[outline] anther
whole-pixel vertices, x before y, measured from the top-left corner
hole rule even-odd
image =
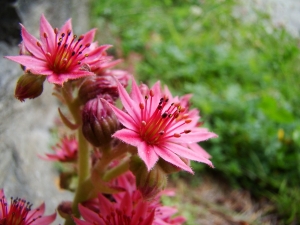
[[[165,132],[164,131],[160,131],[159,134],[159,135],[163,135]]]
[[[182,117],[183,119],[187,119],[189,116],[189,114],[184,114]]]
[[[40,42],[37,42],[37,46],[40,47],[41,47],[41,46]]]
[[[144,104],[142,103],[139,104],[140,109],[144,110],[142,109],[144,109]]]
[[[63,33],[62,32],[61,37],[64,37],[65,35],[65,33]]]
[[[187,119],[186,118],[185,123],[189,123],[193,120],[191,119]]]
[[[51,57],[51,53],[49,52],[47,52],[46,55],[50,57]]]
[[[78,65],[81,64],[81,61],[78,61],[77,63]]]
[[[55,34],[58,34],[58,28],[55,28],[54,31]]]
[[[78,41],[81,41],[84,37],[82,34],[78,39]]]
[[[76,39],[77,37],[77,35],[73,35],[73,38]]]
[[[85,57],[88,57],[90,55],[86,54],[85,53]]]
[[[165,111],[162,115],[162,118],[166,118],[168,115]]]
[[[145,99],[145,100],[149,100],[147,99],[149,98],[146,94]]]
[[[71,55],[74,56],[75,55],[75,51],[73,51]]]
[[[71,33],[71,30],[69,30],[67,31],[68,37]]]
[[[179,114],[179,112],[177,110],[174,114],[174,118],[178,118]]]
[[[181,137],[181,135],[177,133],[176,134],[175,132],[173,136],[177,138]]]
[[[48,38],[47,34],[44,32],[43,36],[45,37],[43,38]]]
[[[191,130],[184,130],[184,133],[187,134],[191,132]]]
[[[86,47],[90,47],[90,43],[89,43],[84,46]]]
[[[152,98],[154,95],[154,94],[153,90],[150,90],[150,93],[149,93]]]
[[[146,126],[146,122],[144,120],[140,123],[144,126]]]

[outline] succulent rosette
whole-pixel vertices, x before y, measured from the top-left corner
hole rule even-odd
[[[160,157],[170,163],[193,174],[192,169],[181,159],[183,158],[208,164],[209,166],[214,167],[206,155],[197,153],[193,148],[185,146],[200,142],[212,138],[217,137],[217,135],[207,130],[209,129],[196,127],[200,116],[189,115],[181,104],[179,99],[173,98],[164,93],[160,85],[160,82],[156,82],[151,89],[145,85],[140,89],[133,78],[132,81],[132,89],[129,95],[125,88],[118,82],[118,88],[120,97],[124,110],[122,110],[111,104],[110,105],[121,123],[125,127],[117,132],[112,136],[130,145],[137,147],[137,152],[139,156],[145,163],[149,171],[153,168]]]
[[[49,225],[54,221],[56,217],[56,213],[46,216],[43,215],[45,211],[45,203],[41,204],[37,209],[31,209],[32,204],[23,199],[19,198],[11,198],[10,203],[8,203],[6,198],[2,189],[0,189],[0,224],[3,225]]]
[[[115,64],[108,63],[113,59],[107,55],[106,51],[111,45],[107,45],[97,46],[97,43],[93,41],[95,35],[96,29],[93,29],[78,37],[77,35],[73,34],[71,20],[69,19],[60,29],[52,27],[44,16],[42,14],[40,21],[40,41],[31,35],[23,25],[21,25],[21,32],[23,40],[22,44],[20,46],[20,56],[5,56],[9,59],[23,65],[28,73],[39,75],[45,75],[50,83],[61,85],[68,80],[72,80],[96,74],[90,70],[90,65],[97,65],[97,68],[101,67],[106,68]]]

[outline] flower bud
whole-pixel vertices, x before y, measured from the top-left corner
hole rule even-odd
[[[182,169],[164,160],[160,158],[158,161],[158,164],[161,168],[166,174],[170,174],[178,172],[182,170]],[[189,165],[189,160],[185,158],[181,158],[182,161],[188,165]]]
[[[116,117],[112,110],[107,103],[103,102],[105,101],[99,97],[91,100],[86,103],[83,109],[82,114],[82,119],[83,123],[82,128],[83,134],[90,143],[96,147],[103,147],[111,143],[112,138],[112,134],[119,128],[119,122]]]
[[[137,188],[142,194],[145,199],[150,199],[154,198],[157,194],[165,188],[167,184],[167,176],[165,172],[157,165],[153,167],[149,172],[146,167],[146,166],[142,160],[137,156],[133,156],[131,159],[130,165],[130,169],[135,176],[136,178],[136,184]]]
[[[116,80],[112,76],[108,75],[105,75],[101,76],[94,76],[86,78],[82,84],[79,90],[78,94],[80,101],[84,104],[90,100],[95,98],[100,95],[100,96],[106,94],[106,95],[110,95],[113,102],[119,97]]]
[[[15,91],[15,96],[18,100],[23,101],[28,98],[31,99],[33,99],[39,96],[40,96],[43,91],[43,84],[45,80],[45,76],[39,75],[35,75],[28,73],[23,75],[18,79]]]

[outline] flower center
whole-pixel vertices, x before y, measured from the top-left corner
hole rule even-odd
[[[47,33],[44,33],[44,37],[46,41],[46,46],[42,46],[40,42],[37,42],[37,45],[45,55],[49,69],[52,70],[58,74],[70,71],[76,66],[82,64],[82,61],[89,55],[83,52],[91,45],[88,43],[83,45],[82,42],[84,36],[80,36],[77,40],[77,35],[71,36],[71,30],[68,30],[67,33],[61,33],[59,37],[58,29],[56,28],[54,29],[55,37],[55,42],[53,47],[51,47],[49,42],[54,40],[48,40],[48,36]]]
[[[154,93],[151,89],[148,96],[146,94],[144,103],[139,104],[141,112],[141,119],[140,134],[141,138],[149,144],[158,144],[162,141],[164,141],[169,138],[174,137],[178,138],[181,137],[181,134],[190,132],[190,130],[180,130],[180,127],[192,121],[188,116],[188,114],[184,114],[185,108],[181,107],[180,103],[176,103],[168,104],[169,100],[167,96],[163,96],[160,100],[157,107],[153,112],[152,108],[152,104]]]
[[[1,210],[3,214],[1,215],[0,222],[1,225],[29,225],[41,217],[41,216],[34,218],[28,219],[28,217],[26,221],[26,218],[28,214],[31,209],[32,204],[29,203],[31,202],[27,202],[24,200],[19,198],[15,198],[15,199],[11,198],[11,203],[9,209],[5,198],[3,196],[0,200],[0,204]],[[40,209],[36,209],[37,211]]]

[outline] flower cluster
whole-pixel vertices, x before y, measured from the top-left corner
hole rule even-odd
[[[25,72],[18,80],[15,91],[15,97],[21,101],[38,97],[42,94],[45,80],[55,85],[53,95],[59,99],[62,107],[58,109],[62,131],[58,132],[61,141],[52,148],[54,152],[38,157],[50,161],[56,161],[62,164],[59,183],[61,188],[75,192],[73,202],[62,202],[58,208],[58,212],[65,220],[65,225],[101,225],[169,225],[180,225],[186,220],[180,216],[174,216],[178,211],[174,208],[162,205],[160,198],[167,186],[168,175],[182,170],[193,173],[190,163],[191,160],[203,163],[213,167],[210,156],[198,143],[218,136],[202,126],[198,109],[190,109],[190,94],[181,97],[172,95],[167,86],[162,87],[158,80],[151,88],[144,84],[138,84],[134,77],[125,71],[111,68],[121,61],[115,60],[105,52],[111,45],[99,45],[93,41],[96,30],[93,29],[80,36],[74,35],[70,19],[60,29],[52,27],[42,14],[40,22],[40,41],[31,35],[23,25],[19,56],[7,56],[5,57],[20,64]],[[31,210],[31,205],[22,199],[13,199],[9,207],[1,189],[0,225],[9,225],[50,224],[55,218],[55,214],[43,217],[44,203],[37,210]],[[127,92],[126,88],[131,79],[131,91]]]
[[[85,203],[84,205],[80,205],[79,208],[82,216],[84,220],[74,219],[77,225],[92,225],[96,224],[109,225],[133,225],[137,224],[144,225],[166,225],[170,224],[177,225],[181,225],[186,220],[182,217],[173,215],[177,213],[177,209],[167,206],[162,206],[159,200],[162,193],[156,196],[156,198],[149,201],[145,201],[140,191],[136,189],[134,174],[127,172],[114,181],[120,187],[124,189],[124,191],[111,195],[109,198],[104,196],[103,194],[99,194],[97,198]]]

